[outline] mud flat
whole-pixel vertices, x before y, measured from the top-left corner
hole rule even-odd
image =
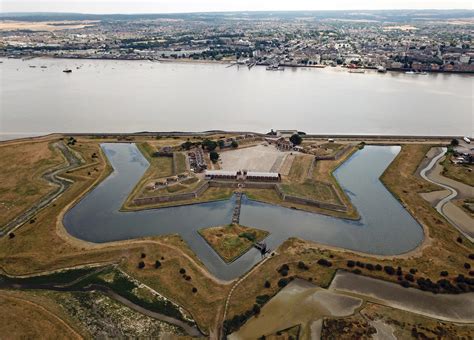
[[[391,307],[442,320],[460,323],[470,323],[474,322],[474,293],[467,293],[458,295],[438,294],[437,295],[412,288],[404,288],[396,284],[380,280],[340,271],[339,270],[330,286],[330,290],[335,291],[352,293],[365,299],[374,301]]]
[[[301,338],[310,337],[311,333],[318,332],[314,324],[324,317],[340,317],[352,315],[356,309],[360,307],[362,303],[362,299],[339,294],[322,289],[302,280],[296,279],[283,289],[266,304],[262,309],[260,315],[252,318],[247,322],[236,332],[230,335],[229,339],[233,340],[240,339],[253,339],[258,338],[263,335],[267,335],[300,324],[302,328],[301,333]]]

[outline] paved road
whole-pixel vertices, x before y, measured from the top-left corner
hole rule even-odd
[[[40,199],[39,201],[27,210],[0,228],[0,237],[4,236],[11,232],[33,218],[38,212],[47,206],[60,196],[72,183],[70,180],[60,177],[59,174],[65,171],[70,170],[79,166],[82,164],[82,160],[77,157],[63,142],[56,142],[52,146],[60,151],[66,160],[66,164],[60,166],[46,172],[43,176],[44,179],[55,186],[56,186],[56,189]]]
[[[474,226],[470,223],[464,223],[466,219],[461,219],[458,212],[451,202],[452,199],[456,198],[459,194],[458,190],[466,191],[465,185],[461,183],[451,183],[455,181],[443,177],[438,173],[439,169],[436,168],[440,159],[444,157],[447,149],[445,148],[441,148],[441,152],[433,158],[431,160],[425,168],[421,170],[420,175],[422,178],[449,191],[449,195],[443,198],[435,205],[435,209],[454,226],[467,238],[472,242],[474,242]],[[472,196],[472,187],[467,186],[467,187],[471,188],[470,193]],[[434,167],[435,171],[431,171]]]

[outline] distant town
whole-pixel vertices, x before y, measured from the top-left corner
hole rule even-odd
[[[246,66],[265,65],[269,71],[282,70],[286,67],[322,67],[341,66],[356,70],[367,68],[376,69],[380,72],[395,70],[410,72],[474,72],[474,48],[472,40],[474,29],[474,11],[416,11],[338,11],[316,12],[257,12],[139,15],[26,14],[11,14],[5,13],[0,15],[0,56],[14,58],[45,57],[166,61],[213,61]]]

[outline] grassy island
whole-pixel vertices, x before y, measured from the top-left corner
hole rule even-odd
[[[249,227],[238,225],[229,225],[227,226],[221,226],[208,228],[199,230],[199,233],[218,254],[224,261],[228,263],[233,261],[248,251],[252,247],[254,243],[262,240],[267,237],[269,232]]]

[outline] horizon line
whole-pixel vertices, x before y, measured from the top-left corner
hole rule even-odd
[[[65,11],[22,11],[6,12],[0,13],[0,17],[3,16],[15,14],[69,14],[92,15],[166,15],[189,14],[214,14],[237,13],[257,13],[274,12],[278,13],[299,12],[331,12],[360,11],[367,11],[371,12],[380,11],[469,11],[474,12],[474,9],[470,8],[391,8],[369,9],[360,8],[362,9],[306,9],[284,10],[240,10],[218,11],[207,11],[159,12],[113,12],[101,13]]]

